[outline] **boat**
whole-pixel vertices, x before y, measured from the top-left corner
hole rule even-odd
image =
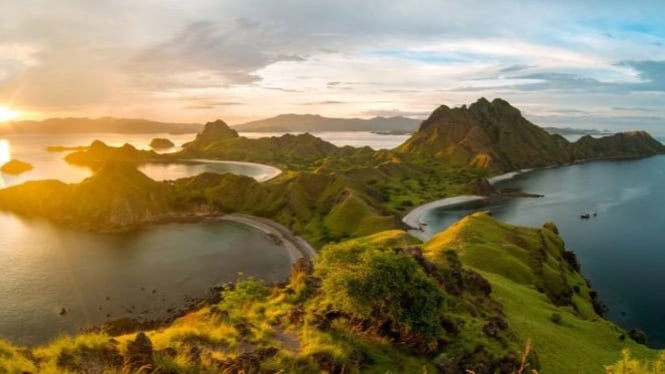
[[[580,217],[582,219],[590,219],[591,217],[595,217],[597,216],[597,212],[595,211],[589,211],[581,214]]]

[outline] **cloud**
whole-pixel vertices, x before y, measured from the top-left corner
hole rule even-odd
[[[169,40],[143,49],[128,64],[129,72],[134,75],[159,77],[192,72],[207,72],[213,79],[209,81],[212,85],[249,84],[261,79],[252,72],[278,61],[304,61],[302,57],[290,54],[270,52],[271,27],[262,25],[259,21],[238,18],[230,25],[219,25],[211,21],[197,21],[189,24]],[[139,85],[144,80],[137,80]]]
[[[335,105],[344,104],[348,103],[343,101],[329,100],[324,100],[326,101],[311,102],[307,102],[300,104],[303,105]]]
[[[397,109],[388,109],[386,110],[369,110],[362,113],[363,115],[375,117],[399,117],[397,116],[416,118],[423,119],[430,115],[432,111],[404,111]]]
[[[332,0],[311,1],[301,0],[194,1],[116,0],[47,2],[27,0],[19,2],[0,2],[0,100],[30,110],[61,115],[91,113],[140,116],[154,115],[167,120],[207,121],[205,109],[220,111],[220,115],[248,119],[301,109],[304,104],[333,116],[349,116],[400,113],[419,115],[443,103],[454,105],[473,101],[479,96],[502,96],[533,113],[564,116],[567,109],[579,121],[590,119],[604,108],[603,116],[621,116],[610,107],[665,108],[665,50],[661,16],[665,11],[665,2],[639,1],[628,3],[562,1],[476,0],[472,2],[443,2],[439,0],[419,0],[416,6],[411,2]],[[625,114],[639,115],[639,109]],[[179,100],[191,96],[197,100]]]
[[[665,91],[665,61],[659,61],[648,60],[644,61],[625,61],[618,64],[618,65],[631,67],[637,70],[639,75],[644,81],[640,86],[640,88],[646,90]]]

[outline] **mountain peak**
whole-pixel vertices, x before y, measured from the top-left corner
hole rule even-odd
[[[484,97],[469,105],[451,109],[444,105],[439,106],[421,126],[415,134],[396,150],[417,157],[432,157],[445,160],[453,166],[488,167],[497,170],[509,171],[530,168],[564,164],[575,160],[622,157],[642,157],[659,153],[665,153],[665,147],[643,131],[636,131],[618,134],[598,139],[587,136],[572,144],[559,135],[552,135],[525,119],[519,110],[503,99],[497,98],[490,102]]]
[[[238,138],[239,136],[236,130],[231,129],[223,120],[217,118],[217,120],[206,123],[202,132],[197,135],[194,141],[187,143],[182,146],[185,148],[203,148],[217,141],[229,139]]]

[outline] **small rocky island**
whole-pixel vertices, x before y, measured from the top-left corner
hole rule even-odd
[[[149,146],[153,149],[166,149],[174,147],[175,145],[171,140],[164,138],[153,138]]]
[[[33,169],[33,166],[29,163],[18,160],[11,160],[5,164],[0,168],[0,172],[13,175],[19,175],[23,173],[27,172]]]

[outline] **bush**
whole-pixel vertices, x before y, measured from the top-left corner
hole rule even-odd
[[[222,298],[223,298],[219,305],[222,309],[229,310],[243,310],[254,301],[263,301],[269,296],[270,292],[268,288],[262,281],[250,277],[246,279],[238,281],[233,288],[229,287],[226,291],[223,292]]]
[[[647,337],[645,333],[641,330],[636,328],[632,328],[628,333],[628,336],[636,342],[636,343],[645,345],[646,343]]]
[[[554,323],[558,325],[561,325],[563,322],[563,318],[561,314],[555,312],[550,316],[550,320]]]
[[[426,274],[415,260],[402,251],[384,251],[379,249],[337,248],[333,251],[324,251],[318,270],[325,273],[322,286],[332,304],[339,310],[361,319],[379,321],[387,319],[406,329],[427,337],[435,337],[443,333],[440,320],[445,300],[445,295],[436,282]]]

